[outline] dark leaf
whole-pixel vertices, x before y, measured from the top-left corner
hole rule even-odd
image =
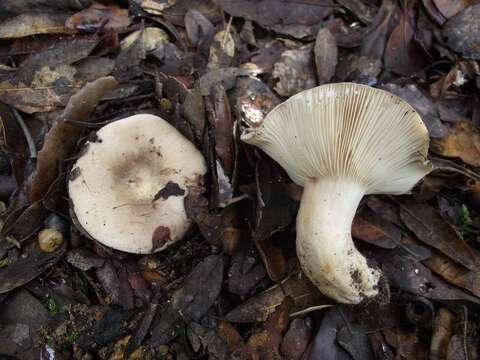
[[[367,29],[362,43],[361,50],[362,55],[364,55],[375,58],[382,59],[389,31],[389,27],[396,9],[395,1],[391,0],[382,0],[382,4],[378,12]]]
[[[198,80],[198,82],[201,94],[204,96],[210,95],[214,85],[220,83],[226,89],[224,90],[229,90],[234,87],[236,82],[236,78],[240,76],[247,76],[251,73],[249,70],[232,67],[209,71]]]
[[[204,352],[208,353],[210,358],[222,360],[223,359],[228,359],[229,350],[227,345],[221,337],[217,333],[214,329],[207,328],[197,323],[193,322],[188,325],[187,331],[187,335],[189,338],[193,348],[195,352],[198,352],[202,346]]]
[[[154,299],[151,303],[149,303],[140,323],[130,339],[125,349],[124,359],[128,357],[135,349],[141,345],[147,335],[154,318],[157,312],[159,306],[158,299]]]
[[[66,242],[63,242],[61,246],[56,250],[48,253],[42,252],[36,242],[24,248],[24,253],[27,255],[18,259],[13,263],[4,268],[0,268],[0,294],[8,292],[29,282],[44,272],[55,264],[62,256],[66,248]]]
[[[314,48],[316,69],[317,69],[318,83],[320,85],[327,83],[331,80],[334,75],[338,59],[338,51],[336,42],[334,37],[331,33],[327,28],[322,28],[318,33],[316,39]]]
[[[289,328],[284,337],[281,346],[281,351],[282,355],[289,359],[295,360],[300,359],[308,346],[312,330],[312,323],[309,317],[303,319],[297,318],[292,321]]]
[[[410,76],[419,71],[426,65],[425,56],[417,45],[414,40],[414,27],[412,24],[412,12],[411,7],[405,9],[401,16],[400,21],[389,37],[386,47],[384,60],[385,62],[385,68],[388,70],[404,76]]]
[[[452,18],[444,25],[442,34],[446,37],[447,43],[453,50],[458,52],[467,58],[480,59],[480,29],[478,26],[478,19],[480,15],[480,4],[472,5],[466,8],[461,12]]]
[[[480,298],[480,272],[478,269],[474,270],[469,270],[460,265],[457,264],[448,258],[448,257],[437,254],[432,254],[434,255],[424,262],[427,267],[434,272],[439,275],[452,284],[469,291]]]
[[[446,19],[448,19],[454,16],[467,7],[476,2],[473,0],[432,0],[438,9]]]
[[[478,348],[478,344],[480,340],[478,337],[469,336],[465,339],[462,335],[453,335],[449,343],[447,353],[446,360],[461,360],[478,359],[480,356],[480,352]]]
[[[290,35],[297,38],[313,38],[318,31],[321,25],[321,20],[327,17],[333,11],[333,2],[328,0],[293,2],[286,2],[279,0],[262,0],[258,1],[248,0],[224,0],[222,4],[224,11],[233,16],[252,20],[262,26],[280,33]]]
[[[396,348],[397,358],[406,359],[419,360],[424,359],[428,357],[428,347],[423,342],[419,341],[418,335],[417,333],[406,328],[400,327],[396,327],[398,328],[386,329],[383,332],[389,344]]]
[[[101,319],[97,321],[90,327],[81,333],[78,342],[79,346],[85,350],[98,348],[104,345],[117,340],[127,334],[129,330],[127,326],[128,324],[128,319],[134,314],[130,311],[124,310],[118,308],[109,308]]]
[[[480,257],[473,252],[472,250],[458,234],[452,226],[445,221],[435,209],[427,205],[417,203],[409,202],[400,206],[400,216],[407,227],[423,242],[437,249],[450,258],[469,269],[474,270],[479,268],[480,264]]]
[[[373,4],[359,0],[337,0],[337,2],[349,10],[363,22],[367,24],[371,23],[373,21],[374,17],[378,10]]]
[[[24,134],[13,113],[9,107],[3,103],[0,102],[0,118],[4,140],[3,148],[8,151],[9,157],[9,161],[11,165],[13,173],[18,184],[22,183],[24,179],[24,169],[29,157],[28,150],[28,146],[24,136]]]
[[[188,322],[192,320],[197,321],[203,316],[212,305],[216,299],[220,291],[223,279],[223,260],[221,256],[215,255],[210,255],[203,262],[196,266],[181,288],[177,289],[172,297],[172,301],[166,311],[161,317],[152,330],[152,337],[149,341],[149,344],[160,344],[165,343],[172,339],[183,326],[183,319]]]
[[[7,218],[1,232],[5,236],[13,236],[17,241],[22,242],[31,237],[35,232],[39,231],[42,226],[46,211],[43,205],[37,201],[32,204],[19,214],[16,210],[9,218]]]
[[[435,275],[427,268],[410,255],[403,254],[398,250],[391,250],[389,251],[378,251],[372,255],[376,259],[388,280],[391,286],[429,299],[438,300],[464,300],[479,304],[480,300],[462,291],[447,284]]]
[[[231,178],[233,173],[234,159],[233,129],[234,125],[229,102],[225,89],[222,85],[218,84],[213,87],[213,93],[212,93],[215,110],[213,121],[215,137],[215,150],[218,157],[227,176]]]
[[[361,327],[351,326],[345,323],[338,331],[336,339],[337,341],[344,350],[347,351],[354,360],[360,360],[375,359],[375,357],[369,340],[367,334]]]
[[[346,351],[336,342],[337,333],[341,328],[347,325],[345,317],[341,313],[341,309],[337,307],[328,310],[323,318],[319,329],[315,336],[312,349],[310,355],[310,359],[325,359],[348,360],[352,359]]]
[[[265,277],[266,273],[265,268],[258,261],[252,242],[245,242],[240,243],[240,247],[237,252],[233,255],[230,268],[228,274],[228,279],[229,291],[240,296],[244,296],[251,292],[260,281]]]
[[[189,9],[185,15],[185,26],[188,38],[190,42],[194,46],[201,47],[210,42],[209,40],[213,35],[214,27],[212,23],[199,11],[193,9]]]

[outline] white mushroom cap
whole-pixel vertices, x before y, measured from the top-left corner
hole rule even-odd
[[[265,118],[261,127],[246,129],[240,138],[245,142],[258,146],[279,163],[287,172],[293,181],[303,187],[307,179],[323,177],[344,177],[356,180],[364,186],[367,194],[402,194],[410,191],[413,186],[432,169],[427,157],[429,142],[428,132],[418,113],[402,99],[388,92],[368,86],[354,83],[338,83],[320,86],[299,93],[273,109]]]
[[[182,238],[190,226],[184,207],[184,198],[188,192],[188,187],[200,184],[206,171],[204,158],[195,146],[166,121],[156,116],[145,114],[140,114],[110,123],[99,130],[95,141],[87,142],[85,152],[77,161],[71,173],[68,186],[73,210],[79,224],[92,238],[109,247],[131,253],[149,253],[159,251]]]
[[[351,236],[351,225],[359,202],[365,194],[400,194],[410,191],[415,184],[433,168],[427,160],[429,139],[427,130],[419,116],[411,106],[397,96],[368,86],[351,83],[340,83],[321,86],[301,92],[278,106],[268,114],[260,126],[246,129],[241,136],[242,141],[259,146],[285,169],[293,181],[304,188],[296,223],[297,235],[296,247],[300,263],[306,275],[325,294],[343,303],[358,303],[367,298],[375,297],[378,293],[378,284],[381,274],[377,269],[370,268],[362,254],[356,249]]]

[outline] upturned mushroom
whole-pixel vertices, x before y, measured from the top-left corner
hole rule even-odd
[[[113,122],[101,128],[91,141],[87,141],[82,155],[76,162],[70,174],[68,186],[72,209],[79,227],[92,238],[109,247],[131,253],[150,253],[158,251],[183,238],[190,225],[184,206],[184,199],[188,192],[190,186],[198,186],[203,180],[206,169],[204,158],[195,146],[166,121],[156,116],[145,114],[140,114]]]
[[[427,158],[429,139],[428,132],[420,117],[410,105],[398,97],[385,91],[353,83],[339,83],[321,86],[301,92],[279,105],[268,114],[260,126],[245,129],[240,138],[245,142],[255,145],[264,151],[284,168],[293,181],[304,188],[296,223],[297,236],[296,243],[297,254],[304,272],[322,293],[342,303],[360,303],[363,299],[377,297],[381,272],[377,269],[369,267],[366,259],[356,248],[352,240],[351,227],[356,210],[362,197],[367,194],[403,194],[409,192],[416,183],[433,169]]]

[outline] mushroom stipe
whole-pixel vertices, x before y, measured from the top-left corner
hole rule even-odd
[[[147,114],[139,114],[110,123],[97,131],[95,141],[87,141],[70,174],[68,186],[72,210],[79,228],[90,237],[106,246],[119,250],[132,253],[150,253],[162,250],[182,238],[192,222],[187,218],[184,206],[184,200],[190,186],[201,186],[206,169],[205,160],[199,151],[169,123],[159,117]]]
[[[241,138],[244,142],[258,146],[282,166],[294,182],[304,188],[297,220],[297,254],[304,272],[323,293],[342,303],[360,303],[363,299],[377,297],[381,272],[368,266],[366,259],[355,247],[351,235],[351,224],[360,201],[365,194],[403,194],[409,192],[416,183],[433,169],[427,158],[429,139],[428,132],[420,117],[410,105],[398,97],[385,91],[354,83],[339,83],[325,85],[304,91],[292,97],[272,110],[258,127],[244,129]]]

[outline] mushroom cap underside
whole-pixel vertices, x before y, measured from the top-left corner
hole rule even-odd
[[[303,186],[307,180],[328,177],[353,179],[363,185],[366,193],[400,194],[408,192],[423,177],[433,169],[427,158],[429,139],[428,132],[418,113],[405,101],[391,93],[364,85],[352,83],[337,83],[324,85],[301,92],[279,105],[270,112],[259,127],[246,129],[241,136],[242,140],[259,147],[280,164],[297,184]]]
[[[116,121],[105,126],[96,133],[96,139],[86,143],[83,154],[77,161],[71,172],[68,187],[73,210],[80,225],[92,238],[107,246],[127,252],[136,253],[151,253],[162,249],[183,237],[190,224],[184,209],[184,198],[187,194],[189,186],[199,185],[206,170],[205,162],[200,152],[172,126],[159,117],[146,114],[140,114]]]

